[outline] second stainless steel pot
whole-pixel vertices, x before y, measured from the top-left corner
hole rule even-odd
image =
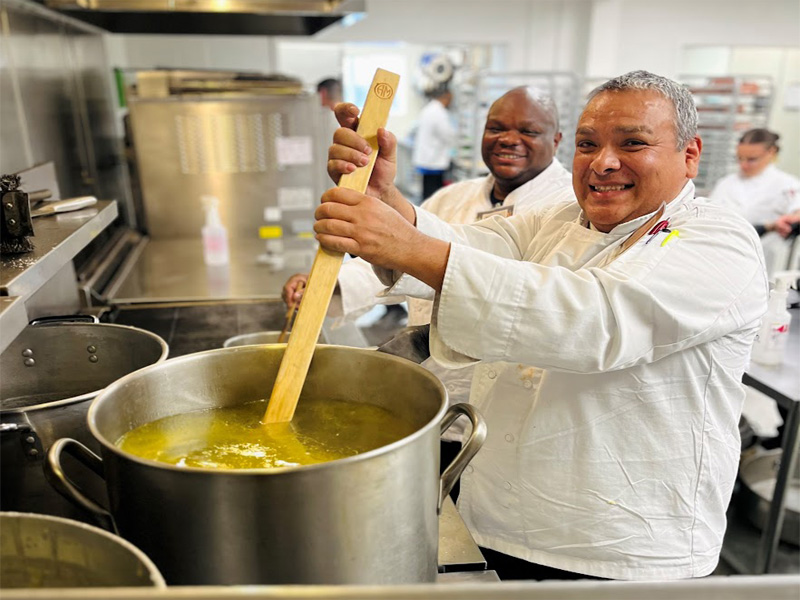
[[[0,589],[19,588],[52,588],[135,587],[150,586],[165,588],[165,582],[152,561],[133,545],[119,537],[98,528],[72,520],[47,515],[13,512],[0,512]]]
[[[414,424],[416,432],[385,447],[344,459],[315,465],[268,470],[232,471],[179,467],[138,458],[114,446],[121,435],[140,425],[163,417],[195,410],[233,405],[269,396],[285,346],[242,346],[188,355],[143,369],[114,383],[94,400],[88,416],[90,430],[101,443],[102,461],[76,442],[60,439],[49,452],[47,467],[52,481],[62,492],[96,511],[102,510],[73,487],[62,466],[61,454],[70,453],[105,475],[113,517],[120,533],[151,557],[171,585],[204,584],[394,584],[433,581],[437,573],[438,508],[458,476],[481,445],[486,434],[484,422],[472,407],[461,404],[446,410],[446,394],[441,383],[425,369],[400,358],[368,350],[330,346],[317,346],[303,394],[336,398],[382,406]],[[439,479],[439,435],[462,413],[472,421],[472,433],[463,450]]]
[[[0,505],[1,509],[42,513],[79,519],[87,517],[54,492],[44,479],[42,468],[44,454],[56,439],[67,436],[73,437],[94,448],[100,447],[88,431],[86,417],[91,400],[108,384],[140,368],[165,360],[168,352],[167,343],[159,336],[138,328],[93,322],[93,317],[83,317],[83,322],[65,321],[66,317],[55,321],[35,322],[24,329],[0,356],[0,445],[1,468]]]

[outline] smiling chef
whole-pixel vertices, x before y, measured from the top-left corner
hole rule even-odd
[[[451,226],[408,203],[389,180],[390,168],[374,172],[371,190],[381,190],[376,197],[337,187],[326,192],[317,211],[316,236],[322,246],[369,260],[392,293],[435,298],[430,346],[433,358],[454,368],[478,362],[469,400],[484,413],[490,433],[486,443],[463,476],[458,508],[500,578],[592,577],[636,580],[699,577],[711,574],[718,562],[740,451],[738,425],[744,394],[741,379],[766,302],[768,287],[758,237],[746,220],[693,194],[702,147],[694,102],[686,89],[666,78],[638,70],[611,80],[593,90],[577,125],[573,175],[575,199],[508,218],[496,217],[471,225]],[[328,171],[335,180],[354,169],[369,147],[355,132],[356,107],[340,103],[336,112],[341,124],[329,153]],[[394,136],[379,131],[380,153],[393,155]]]

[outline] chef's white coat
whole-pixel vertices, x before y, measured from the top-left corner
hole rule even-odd
[[[773,165],[769,165],[762,173],[752,177],[742,177],[738,171],[719,180],[710,195],[711,200],[742,215],[750,223],[754,225],[769,223],[781,216],[800,210],[800,180],[793,176],[780,170]]]
[[[444,171],[450,167],[451,153],[455,143],[457,132],[446,107],[437,99],[433,99],[421,110],[412,156],[412,162],[414,166],[432,170]]]
[[[621,225],[607,234],[589,228],[577,202],[562,203],[546,210],[454,228],[423,211],[417,211],[418,227],[423,232],[452,242],[442,292],[437,296],[431,338],[432,355],[445,365],[482,361],[475,370],[470,401],[486,416],[489,438],[463,475],[458,507],[478,544],[539,564],[600,577],[626,579],[693,578],[710,574],[717,564],[726,524],[725,514],[736,476],[740,451],[738,422],[744,396],[741,379],[766,303],[768,287],[756,232],[742,217],[695,197],[691,181],[666,208],[665,216],[681,234],[662,247],[666,234],[646,235],[617,259],[621,244],[652,214]],[[433,291],[411,277],[377,269],[394,293],[424,294]]]
[[[467,224],[478,220],[480,212],[492,210],[491,193],[496,181],[492,175],[459,182],[442,188],[422,204],[422,208],[451,224]],[[392,304],[404,301],[405,297],[381,294],[386,288],[374,273],[370,264],[361,259],[352,259],[343,264],[338,279],[338,286],[341,305],[332,304],[331,315],[351,319],[358,317],[377,304]],[[551,164],[536,177],[507,195],[501,206],[513,209],[515,215],[541,206],[543,201],[550,205],[570,199],[573,195],[571,175],[555,157]],[[428,359],[422,364],[441,379],[447,390],[450,403],[468,402],[473,369],[468,367],[456,370],[442,367],[433,359]],[[408,298],[409,325],[421,325],[430,323],[433,301],[414,298]],[[461,439],[462,424],[459,420],[445,435],[446,439],[456,440]]]
[[[754,225],[760,225],[772,222],[779,217],[800,210],[800,180],[793,176],[780,170],[773,165],[769,165],[763,172],[755,176],[746,178],[737,173],[731,174],[718,181],[710,196],[711,200],[742,215],[747,221]],[[760,237],[769,274],[787,268],[792,241],[783,239],[777,232],[770,232]]]

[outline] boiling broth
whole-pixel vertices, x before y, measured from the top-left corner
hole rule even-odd
[[[292,422],[263,425],[260,421],[266,409],[267,400],[260,400],[232,407],[210,409],[170,416],[145,424],[124,434],[115,444],[123,450],[136,456],[179,466],[230,469],[272,468],[315,464],[352,456],[392,443],[412,433],[414,426],[385,409],[374,405],[339,400],[303,398],[299,404]]]

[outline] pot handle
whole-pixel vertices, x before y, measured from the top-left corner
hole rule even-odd
[[[104,471],[102,459],[80,442],[70,438],[60,438],[53,443],[47,453],[47,457],[43,464],[45,477],[54,489],[73,504],[93,514],[98,521],[107,529],[116,532],[116,528],[110,513],[96,501],[90,498],[75,484],[69,478],[62,467],[61,458],[63,453],[69,454],[104,480]]]
[[[482,416],[476,408],[466,403],[457,403],[449,407],[442,420],[441,427],[442,434],[462,415],[467,416],[471,422],[472,428],[468,439],[456,456],[443,472],[440,478],[440,488],[438,506],[438,512],[441,513],[443,502],[448,495],[466,467],[483,445],[487,434],[487,426]]]
[[[99,323],[99,319],[95,315],[81,314],[76,315],[61,315],[41,317],[34,319],[29,322],[29,325],[33,326],[50,324],[54,323],[81,322],[92,323],[94,324]]]

